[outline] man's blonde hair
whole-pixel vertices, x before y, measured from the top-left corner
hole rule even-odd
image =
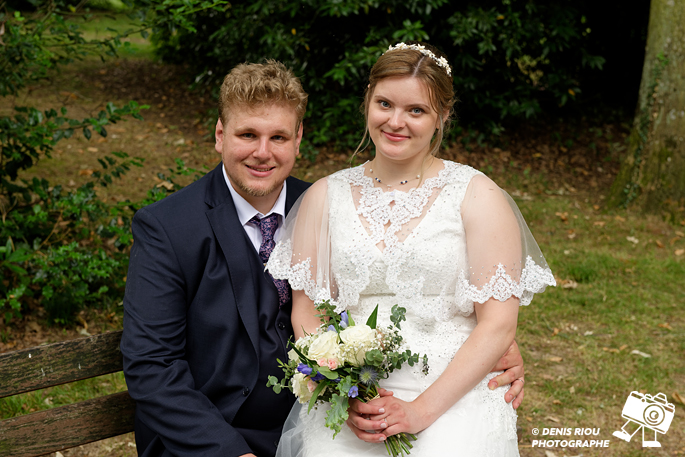
[[[285,104],[290,105],[295,109],[298,120],[298,128],[306,111],[308,96],[303,89],[300,81],[291,70],[281,63],[274,60],[267,60],[262,64],[253,64],[247,63],[238,65],[231,70],[229,74],[225,77],[221,87],[218,105],[220,119],[225,125],[231,106],[241,106],[254,107],[267,104]]]

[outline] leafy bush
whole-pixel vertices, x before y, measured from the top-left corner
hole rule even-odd
[[[144,5],[139,11],[141,22],[139,28],[98,40],[85,40],[76,24],[65,19],[64,11],[71,15],[79,13],[79,7],[64,0],[31,0],[31,6],[36,10],[29,13],[6,10],[18,2],[1,3],[0,18],[0,99],[13,109],[13,113],[0,116],[0,239],[3,243],[0,247],[0,316],[7,321],[24,313],[28,299],[45,306],[51,321],[67,323],[82,306],[118,302],[123,295],[123,280],[128,260],[126,250],[131,244],[130,221],[135,210],[144,204],[161,198],[179,187],[173,183],[173,175],[192,173],[181,162],[170,178],[161,177],[169,186],[153,190],[144,202],[111,204],[103,202],[96,195],[95,186],[106,186],[127,172],[131,166],[141,166],[141,159],[129,158],[125,152],[116,152],[100,161],[102,169],[92,174],[92,181],[71,192],[44,179],[23,180],[20,173],[31,168],[41,159],[50,157],[54,146],[60,141],[80,132],[89,140],[94,133],[106,138],[108,126],[128,117],[141,119],[141,110],[147,108],[132,101],[119,108],[110,103],[96,116],[80,119],[70,118],[64,106],[41,111],[31,106],[17,106],[15,102],[22,89],[49,76],[51,70],[89,55],[115,56],[124,36],[150,29],[192,27],[185,16],[203,9],[217,8],[224,1],[168,0]]]
[[[571,2],[505,0],[498,2],[448,2],[444,0],[386,0],[382,2],[359,0],[339,2],[257,0],[248,2],[234,2],[223,11],[204,11],[193,15],[191,21],[197,32],[161,28],[154,36],[160,56],[167,61],[182,62],[196,69],[195,84],[217,89],[224,74],[237,63],[273,58],[286,63],[301,77],[310,97],[306,139],[316,146],[332,141],[348,147],[357,143],[362,123],[359,108],[369,69],[388,45],[412,39],[427,40],[445,51],[454,70],[455,86],[462,101],[459,111],[465,125],[491,133],[499,133],[505,122],[535,117],[545,110],[570,104],[581,91],[580,73],[583,68],[601,68],[603,59],[588,52],[586,47],[589,36],[581,14]]]

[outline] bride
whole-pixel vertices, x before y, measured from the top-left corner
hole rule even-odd
[[[296,405],[284,430],[277,456],[387,456],[383,442],[387,437],[402,432],[418,434],[411,456],[454,455],[480,457],[517,456],[516,413],[504,399],[505,386],[490,391],[486,384],[497,374],[489,372],[514,339],[519,305],[529,305],[533,295],[556,282],[513,200],[492,181],[476,169],[435,157],[451,118],[454,99],[450,66],[440,52],[427,44],[402,43],[391,47],[372,67],[364,100],[366,131],[360,150],[369,136],[376,149],[375,159],[360,166],[337,172],[313,184],[287,218],[285,236],[273,252],[267,266],[274,278],[288,279],[293,291],[292,321],[296,338],[315,331],[320,323],[313,302],[329,298],[336,308],[364,320],[379,304],[378,325],[388,325],[391,307],[396,304],[408,309],[401,333],[412,352],[428,355],[428,366],[403,367],[380,384],[391,392],[368,403],[355,402],[350,412],[349,426],[332,441],[332,431],[324,427],[326,408],[307,410]]]

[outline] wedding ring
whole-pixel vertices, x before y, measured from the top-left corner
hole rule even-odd
[[[523,378],[521,377],[522,378],[518,378],[516,379],[522,382],[522,384],[525,384],[525,382]]]

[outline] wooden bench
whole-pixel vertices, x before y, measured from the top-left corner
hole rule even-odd
[[[44,455],[133,431],[135,404],[127,392],[114,394],[0,421],[0,457],[27,457]],[[107,374],[122,371],[122,356],[118,346],[123,332],[119,331],[6,353],[0,355],[0,398],[6,397]]]

